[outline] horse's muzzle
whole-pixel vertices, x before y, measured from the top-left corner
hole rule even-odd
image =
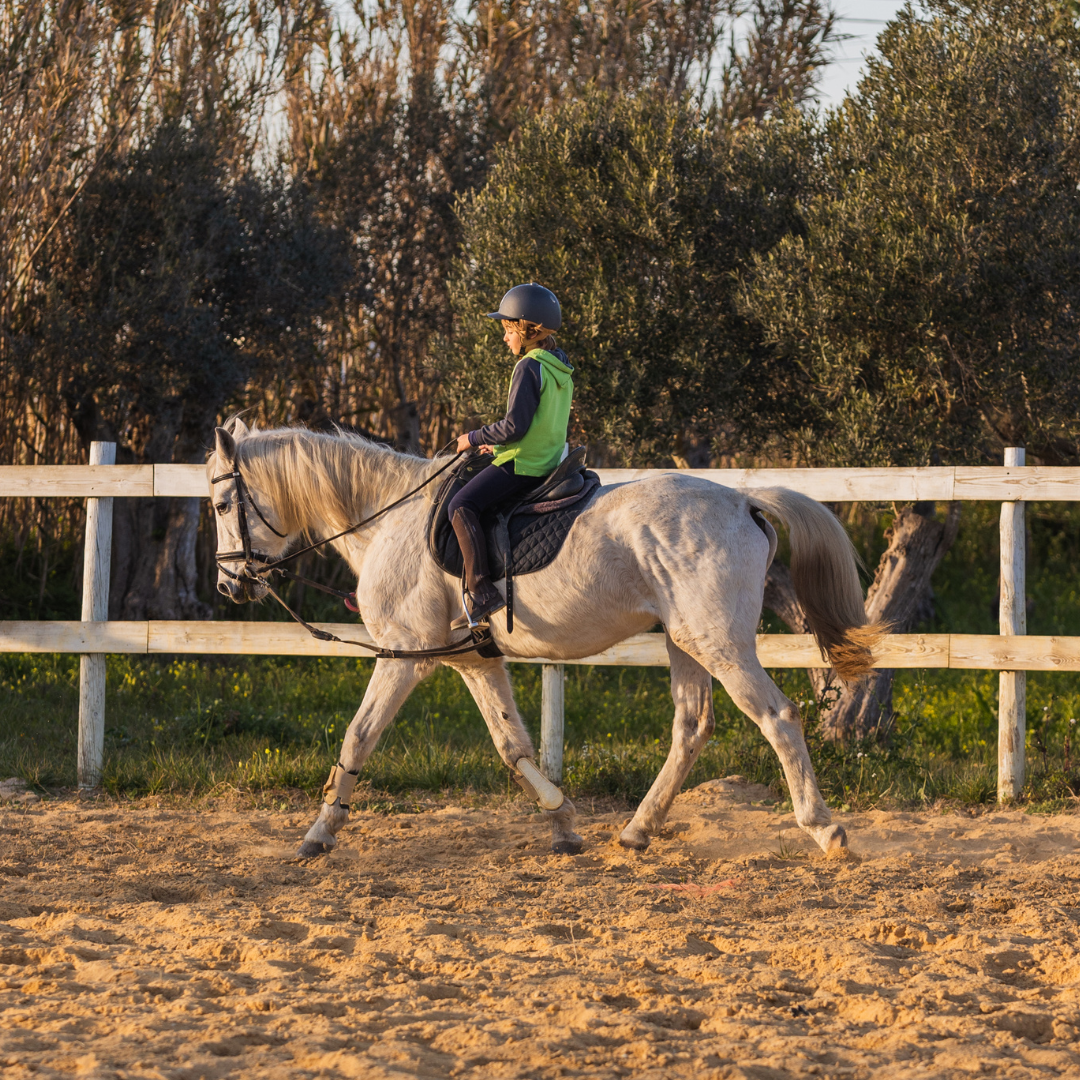
[[[266,590],[257,582],[246,580],[223,579],[218,581],[217,586],[218,592],[238,604],[259,600],[266,596]]]
[[[217,588],[218,592],[237,603],[242,603],[250,599],[247,588],[245,583],[227,579],[218,581]]]

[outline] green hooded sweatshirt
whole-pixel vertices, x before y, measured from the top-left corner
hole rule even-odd
[[[513,460],[515,475],[544,476],[551,472],[560,462],[567,439],[567,429],[573,394],[572,368],[551,352],[534,348],[522,360],[533,358],[541,365],[541,389],[539,403],[527,432],[521,439],[510,444],[494,446],[496,466]]]

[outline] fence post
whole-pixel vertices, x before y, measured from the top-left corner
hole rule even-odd
[[[564,729],[564,664],[543,664],[542,671],[540,770],[549,781],[558,785],[562,781]]]
[[[79,729],[78,744],[78,785],[80,789],[93,789],[100,783],[103,762],[106,673],[106,655],[101,653],[82,654],[80,666]],[[89,497],[86,501],[86,520],[82,606],[82,621],[107,621],[112,537],[113,499],[109,497]],[[89,465],[115,465],[116,443],[93,441],[90,447]]]
[[[1002,503],[1000,522],[1000,574],[999,629],[1001,635],[1026,635],[1026,535],[1024,502],[1017,501]],[[1002,801],[1015,799],[1023,788],[1025,767],[1026,711],[1026,673],[1022,671],[1000,671],[999,678],[998,799]],[[1006,466],[1025,466],[1025,448],[1007,447],[1004,462]]]

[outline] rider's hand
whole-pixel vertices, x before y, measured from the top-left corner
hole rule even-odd
[[[484,444],[477,447],[478,452],[483,455],[484,454],[494,454],[494,447],[488,444]]]
[[[467,433],[458,436],[456,444],[456,452],[459,454],[468,450],[471,446],[469,439],[469,434]]]

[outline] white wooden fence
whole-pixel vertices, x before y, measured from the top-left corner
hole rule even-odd
[[[1024,501],[1080,501],[1080,467],[1025,467],[1023,449],[1009,448],[1004,467],[694,470],[692,474],[728,486],[746,489],[783,485],[822,501],[1001,501],[1001,636],[953,634],[890,636],[879,651],[876,667],[989,669],[1000,671],[998,798],[1013,799],[1024,785],[1025,672],[1029,670],[1080,671],[1080,638],[1026,636]],[[355,648],[314,639],[300,626],[290,623],[107,621],[113,497],[207,497],[205,469],[197,465],[115,465],[115,444],[93,442],[88,466],[0,466],[0,497],[87,497],[87,516],[82,621],[0,621],[0,652],[68,652],[81,654],[78,778],[81,787],[95,787],[100,780],[104,738],[105,655],[111,653],[169,654],[356,655]],[[562,780],[564,664],[538,657],[514,661],[543,664],[540,765],[551,780]],[[662,633],[639,634],[601,653],[570,663],[665,667],[668,661]],[[821,667],[823,659],[810,636],[759,635],[758,654],[764,667]],[[641,479],[665,470],[598,469],[604,485]],[[353,624],[315,624],[341,636],[364,637],[364,629]]]

